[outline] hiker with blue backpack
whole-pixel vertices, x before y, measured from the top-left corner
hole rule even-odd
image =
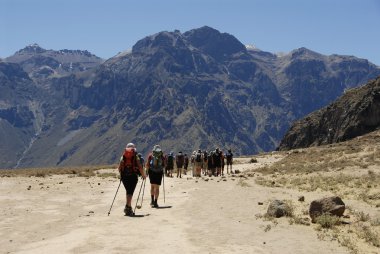
[[[126,192],[126,204],[124,210],[125,216],[134,216],[134,212],[133,212],[131,203],[132,201],[132,197],[138,181],[138,175],[141,175],[145,181],[146,176],[144,171],[141,165],[137,154],[135,145],[132,143],[128,143],[126,147],[122,156],[121,157],[118,169],[120,174],[120,178],[125,188]]]
[[[155,145],[152,151],[148,156],[146,164],[146,167],[148,170],[149,177],[151,185],[151,207],[157,208],[159,207],[157,202],[159,194],[159,190],[162,180],[164,172],[165,164],[165,158],[162,150],[160,146],[159,145]]]

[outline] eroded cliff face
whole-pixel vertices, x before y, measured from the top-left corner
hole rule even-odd
[[[368,133],[380,128],[380,77],[359,88],[354,88],[349,90],[335,102],[330,105],[308,115],[304,118],[294,123],[282,140],[279,146],[279,150],[285,150],[334,143],[351,139],[358,136]]]

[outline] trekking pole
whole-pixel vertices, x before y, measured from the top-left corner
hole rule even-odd
[[[165,202],[165,191],[164,178],[165,178],[163,173],[163,185],[164,199],[164,204]]]
[[[136,209],[141,209],[142,208],[143,200],[144,196],[145,188],[146,179],[144,179],[143,192],[142,194],[141,205],[136,207],[138,208]]]
[[[143,183],[142,181],[141,185],[138,196],[135,207],[133,212],[134,214],[137,206],[137,205],[140,195],[141,191],[144,181],[143,179]]]
[[[112,203],[110,209],[108,213],[108,217],[109,216],[113,205],[118,192],[120,186],[122,181],[120,177],[120,180],[119,185],[116,192]]]

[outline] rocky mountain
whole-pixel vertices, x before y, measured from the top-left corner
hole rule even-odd
[[[90,70],[100,65],[104,60],[92,54],[86,50],[69,50],[65,49],[56,51],[54,50],[47,50],[42,48],[37,44],[31,44],[18,51],[13,55],[5,59],[4,61],[18,64],[29,74],[30,78],[34,80],[36,84],[47,87],[51,84],[50,79],[69,75]]]
[[[23,167],[55,165],[73,165],[115,163],[126,143],[135,142],[140,152],[147,153],[155,143],[160,143],[167,150],[190,152],[195,149],[232,148],[236,154],[251,154],[275,149],[293,121],[332,102],[347,89],[358,86],[380,75],[380,69],[367,61],[350,56],[325,56],[304,48],[295,50],[284,56],[280,56],[242,45],[234,36],[208,27],[203,27],[183,33],[179,31],[158,33],[144,38],[137,42],[131,50],[123,52],[86,71],[79,69],[75,73],[59,71],[59,65],[49,65],[55,72],[46,78],[36,78],[35,71],[47,62],[29,65],[21,60],[17,62],[27,73],[34,86],[48,92],[48,96],[43,96],[40,105],[44,105],[42,129],[32,143],[32,148],[23,154],[19,164]],[[43,49],[33,46],[33,54],[48,54]],[[0,156],[0,161],[6,160]]]
[[[282,140],[279,146],[279,150],[285,150],[335,143],[351,139],[355,137],[360,136],[380,128],[380,77],[375,80],[370,81],[365,85],[361,87],[350,89],[336,101],[326,107],[319,110],[308,115],[304,118],[294,123]]]

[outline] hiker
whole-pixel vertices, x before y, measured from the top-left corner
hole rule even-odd
[[[155,145],[152,151],[147,158],[146,167],[148,169],[150,182],[151,184],[151,207],[159,208],[157,201],[159,194],[159,190],[164,172],[163,171],[165,167],[165,158],[161,148],[159,145]]]
[[[186,153],[184,155],[184,175],[188,174],[187,173],[187,169],[189,164],[189,159]]]
[[[201,177],[202,162],[203,158],[201,149],[198,149],[198,153],[197,151],[194,158],[195,164],[194,162],[195,166],[195,174],[194,172],[195,177]]]
[[[192,171],[192,175],[194,178],[195,172],[195,159],[196,151],[193,151],[192,155],[191,156],[190,163],[191,161]]]
[[[173,153],[173,152],[172,150],[166,158],[166,175],[169,177],[173,177],[172,173],[174,169],[174,162],[175,158],[173,157],[175,157]]]
[[[203,175],[207,175],[208,171],[208,155],[207,150],[204,150],[203,154],[203,158],[202,169]]]
[[[208,164],[207,169],[208,167],[208,172],[209,176],[214,176],[215,174],[215,167],[213,162],[214,152],[212,151],[211,150],[208,154],[208,158],[207,160]]]
[[[233,173],[232,168],[233,159],[233,155],[231,151],[231,149],[229,149],[226,155],[227,169],[227,174],[229,174],[229,165],[230,167],[230,173]]]
[[[177,179],[178,177],[182,178],[182,170],[184,163],[184,156],[181,151],[180,151],[176,157],[176,161],[177,173]]]
[[[216,176],[219,176],[221,173],[221,164],[222,166],[221,159],[221,154],[219,148],[216,148],[213,158],[214,168],[215,166],[216,172]]]
[[[224,175],[225,161],[225,157],[223,152],[221,149],[220,153],[221,159],[221,173],[222,177]]]
[[[131,204],[132,200],[132,197],[138,181],[138,174],[140,174],[145,181],[146,175],[140,163],[140,161],[137,155],[135,145],[132,143],[128,143],[126,147],[122,156],[121,157],[118,169],[120,174],[120,177],[126,191],[126,204],[124,210],[125,216],[134,216]]]

